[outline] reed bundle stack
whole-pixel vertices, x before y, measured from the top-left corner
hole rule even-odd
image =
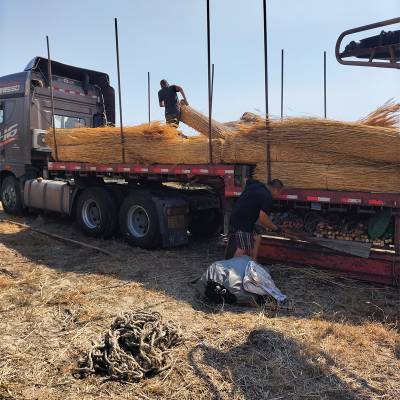
[[[286,187],[310,189],[343,190],[377,192],[384,192],[391,193],[400,191],[400,168],[395,166],[377,166],[362,164],[317,164],[309,162],[279,162],[271,161],[271,177],[281,179]],[[266,182],[267,172],[267,162],[261,162],[257,164],[254,175],[255,179]]]
[[[208,140],[203,136],[186,138],[174,127],[158,123],[153,123],[124,128],[126,162],[149,164],[159,163],[172,164],[203,164],[209,162],[209,147]],[[59,160],[94,163],[121,163],[121,148],[120,129],[115,127],[94,128],[57,129],[56,134],[56,140]],[[213,156],[216,163],[221,162],[222,140],[214,139],[213,144]],[[54,153],[54,147],[52,130],[47,132],[46,141]]]
[[[282,180],[287,187],[385,192],[400,192],[400,134],[397,127],[400,105],[389,102],[356,123],[316,119],[295,118],[269,121],[268,129],[264,120],[250,113],[238,125],[232,124],[232,131],[218,122],[213,122],[213,157],[215,163],[244,164],[256,165],[255,177],[264,182],[267,178],[267,143],[270,147],[271,176]],[[126,162],[149,164],[203,164],[209,162],[208,136],[208,118],[190,107],[182,104],[182,120],[204,135],[186,138],[173,126],[157,123],[124,128]],[[56,130],[59,159],[63,161],[75,161],[95,163],[121,163],[120,132],[119,128],[104,127],[100,128],[81,128]],[[51,131],[47,135],[47,142],[54,151]]]
[[[271,120],[267,128],[264,120],[250,114],[251,120],[242,119],[243,123],[237,125],[237,132],[224,142],[222,157],[224,162],[250,163],[256,165],[255,174],[256,179],[266,182],[268,174],[267,168],[266,145],[270,143],[270,158],[271,176],[282,180],[287,187],[318,189],[388,192],[400,192],[400,133],[398,129],[400,105],[392,102],[387,102],[369,115],[355,123],[315,119],[294,118],[281,121]]]
[[[209,134],[209,118],[203,114],[189,106],[181,103],[181,121],[187,125],[208,138]],[[231,134],[231,130],[227,127],[220,123],[212,119],[211,131],[211,135],[213,139],[223,139]]]
[[[370,126],[360,123],[351,123],[329,120],[293,118],[280,121],[271,121],[267,130],[264,122],[259,122],[249,126],[240,127],[239,133],[245,138],[256,143],[267,142],[274,144],[288,144],[313,151],[320,151],[348,156],[373,161],[395,163],[400,162],[400,135],[396,129],[377,126]]]

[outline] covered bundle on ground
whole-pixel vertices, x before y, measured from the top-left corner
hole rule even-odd
[[[209,118],[205,115],[187,105],[181,104],[181,121],[198,132],[207,137],[209,136]],[[211,134],[212,138],[216,139],[220,138],[224,138],[230,135],[231,132],[229,128],[218,122],[212,119]]]
[[[209,143],[205,137],[195,137],[185,138],[175,127],[159,123],[154,123],[150,125],[146,124],[124,128],[124,142],[126,162],[150,164],[156,163],[177,164],[200,164],[209,162]],[[120,129],[116,127],[101,127],[99,128],[56,129],[56,136],[58,156],[59,161],[69,161],[95,163],[122,163]],[[215,162],[221,162],[222,141],[216,139],[212,141],[213,149],[213,155]],[[53,133],[50,129],[46,135],[46,142],[52,148],[53,157],[55,157],[55,148],[53,138]]]

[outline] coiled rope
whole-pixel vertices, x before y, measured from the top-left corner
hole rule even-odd
[[[182,334],[175,324],[171,322],[163,322],[161,314],[157,312],[137,311],[121,315],[114,320],[109,331],[103,334],[99,342],[94,343],[84,359],[80,361],[77,371],[82,377],[92,374],[97,374],[115,380],[136,382],[147,376],[152,376],[171,368],[173,361],[170,349],[182,343]]]

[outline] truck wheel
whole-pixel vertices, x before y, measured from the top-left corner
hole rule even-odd
[[[155,205],[151,197],[141,194],[132,194],[125,198],[120,210],[120,229],[123,236],[129,244],[149,249],[155,248],[159,247],[161,240],[159,226],[160,226],[158,213]]]
[[[3,207],[4,211],[10,214],[17,215],[22,213],[23,208],[22,199],[22,195],[18,180],[13,176],[7,176],[3,181],[1,187],[1,200]]]
[[[216,209],[210,209],[206,210],[203,210],[192,212],[190,216],[190,220],[188,229],[192,236],[197,237],[203,237],[212,236],[216,234],[221,230],[223,222],[223,218],[220,210]]]
[[[79,196],[76,207],[76,215],[77,221],[84,233],[89,236],[94,237],[108,238],[112,236],[116,230],[118,218],[117,207],[112,195],[105,189],[98,187],[86,188]]]

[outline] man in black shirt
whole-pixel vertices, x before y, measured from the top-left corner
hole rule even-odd
[[[170,85],[164,78],[160,83],[161,88],[158,93],[160,107],[165,107],[165,116],[167,124],[172,124],[178,126],[180,118],[180,107],[178,98],[177,93],[181,93],[184,103],[188,104],[185,94],[183,90],[180,86],[174,85]]]
[[[226,256],[229,258],[233,256],[235,257],[246,255],[252,256],[254,245],[254,230],[257,220],[267,229],[280,233],[282,230],[272,222],[268,215],[270,213],[273,203],[273,198],[279,196],[283,188],[282,182],[277,179],[272,180],[267,186],[257,180],[249,179],[241,196],[237,199],[232,212],[230,220],[230,233],[228,241]],[[236,249],[233,255],[232,249]]]

